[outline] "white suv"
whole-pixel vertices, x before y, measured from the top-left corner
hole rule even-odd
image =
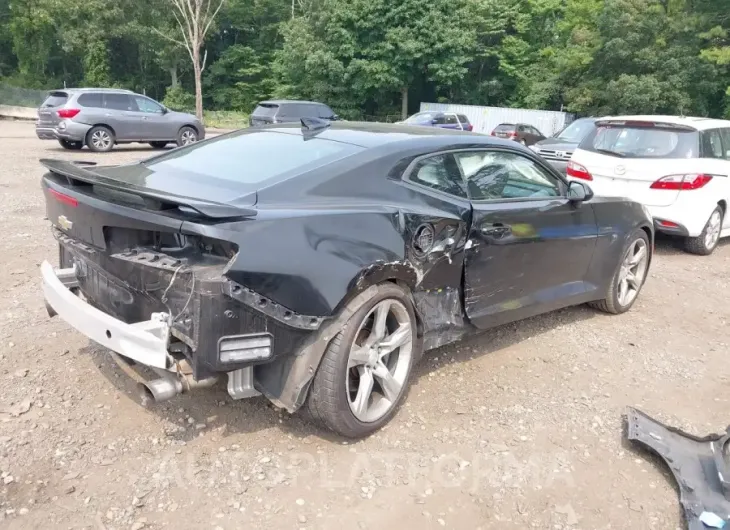
[[[727,206],[730,201],[730,121],[696,118],[665,116],[624,116],[599,119],[596,123],[596,129],[583,140],[568,164],[567,173],[570,180],[588,181],[596,196],[623,196],[644,204],[652,214],[657,231],[684,237],[687,251],[706,256],[713,251],[721,237],[730,236],[730,216],[726,216]]]

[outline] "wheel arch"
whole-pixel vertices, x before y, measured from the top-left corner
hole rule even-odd
[[[91,125],[87,132],[86,133],[85,137],[85,141],[88,140],[88,137],[90,133],[94,128],[99,127],[103,127],[109,130],[112,134],[114,140],[116,143],[117,135],[115,129],[111,126],[105,123],[96,123],[92,125]]]

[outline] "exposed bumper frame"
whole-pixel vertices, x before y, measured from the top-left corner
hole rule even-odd
[[[74,294],[71,289],[78,286],[75,266],[63,269],[55,269],[48,261],[44,261],[41,266],[43,290],[47,305],[66,322],[93,341],[125,357],[149,366],[167,370],[172,364],[172,359],[168,352],[169,334],[168,315],[164,313],[153,313],[150,320],[132,324],[128,324],[109,315],[95,308]]]

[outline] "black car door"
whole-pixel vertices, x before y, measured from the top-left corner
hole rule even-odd
[[[595,246],[598,232],[593,210],[590,205],[570,202],[566,196],[566,184],[554,172],[528,156],[513,151],[497,150],[455,152],[455,157],[465,179],[473,211],[465,253],[464,299],[466,314],[476,327],[485,328],[516,320],[565,306],[587,301],[587,288],[584,281]]]

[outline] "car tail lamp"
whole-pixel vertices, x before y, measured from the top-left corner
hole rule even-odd
[[[574,178],[591,181],[594,179],[586,167],[571,160],[568,162],[567,169],[567,175]]]
[[[683,174],[678,175],[670,175],[659,179],[650,185],[650,189],[668,190],[695,190],[703,187],[712,180],[713,176],[705,174]]]
[[[72,207],[78,207],[78,201],[74,198],[57,191],[49,188],[49,194],[53,197],[58,201],[64,204],[68,205]]]
[[[509,133],[509,139],[516,139],[517,137],[517,132],[514,131]]]
[[[670,221],[662,220],[658,220],[657,223],[661,226],[665,228],[670,228],[675,229],[673,228],[678,228],[681,226],[678,224]]]
[[[465,126],[467,131],[472,132],[473,130],[473,125],[469,124]]]
[[[80,109],[61,109],[57,111],[57,113],[60,118],[68,119],[73,118],[78,114],[80,113]]]

